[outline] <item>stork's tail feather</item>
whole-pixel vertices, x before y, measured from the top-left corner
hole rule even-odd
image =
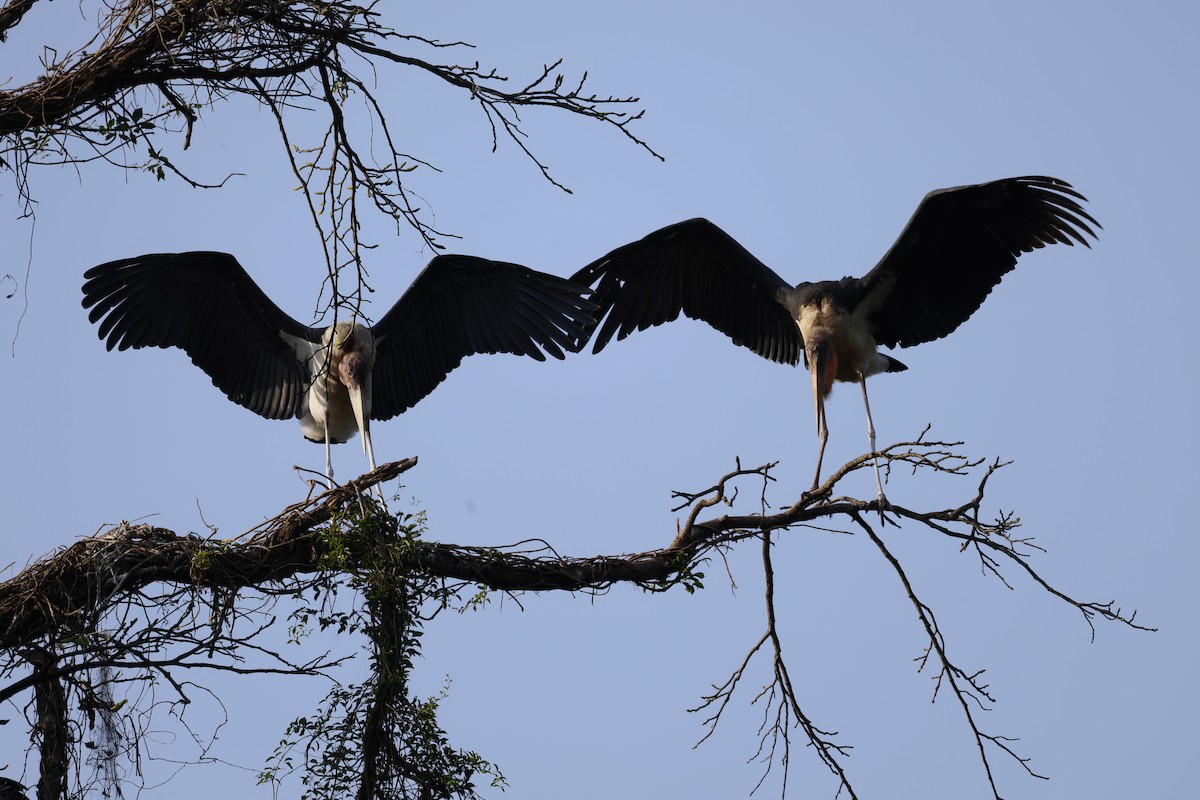
[[[885,354],[879,354],[887,361],[887,366],[884,372],[896,372],[905,371],[909,368],[906,365],[894,358]]]

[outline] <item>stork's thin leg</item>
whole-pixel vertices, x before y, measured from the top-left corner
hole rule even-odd
[[[878,491],[877,499],[879,504],[879,511],[882,522],[887,501],[883,490],[879,464],[879,457],[876,444],[876,435],[870,410],[866,384],[866,376],[860,372],[859,379],[865,405],[868,424],[868,434],[870,447],[873,457],[873,463]]]
[[[331,445],[329,427],[328,410],[323,416],[325,436],[326,466],[327,488],[331,489],[334,487],[331,457]]]
[[[817,422],[819,441],[819,449],[812,490],[815,490],[820,485],[820,477],[824,451],[828,437],[828,431],[824,412],[823,403],[817,405]]]

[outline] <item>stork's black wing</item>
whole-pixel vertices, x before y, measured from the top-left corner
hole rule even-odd
[[[545,361],[545,352],[562,360],[565,350],[578,351],[594,318],[595,305],[586,299],[587,289],[567,280],[518,265],[463,255],[440,255],[433,259],[399,300],[372,329],[377,341],[376,360],[372,378],[372,420],[387,420],[401,413],[429,394],[466,356],[481,353],[513,353]]]
[[[911,346],[946,336],[972,315],[1001,278],[1014,267],[1019,255],[1053,243],[1089,245],[1084,235],[1096,236],[1090,226],[1101,227],[1080,205],[1086,199],[1065,182],[1051,177],[1028,176],[933,191],[925,197],[896,242],[875,268],[860,280],[865,310],[877,343],[889,346]]]
[[[213,252],[191,252],[175,254],[150,254],[103,264],[85,272],[83,307],[90,308],[89,321],[101,321],[98,332],[108,348],[177,347],[183,349],[229,399],[268,419],[283,419],[295,416],[309,383],[308,366],[296,349],[301,340],[320,342],[320,332],[301,325],[279,309],[252,280],[232,255]]]
[[[781,299],[792,287],[715,224],[703,219],[692,219],[671,225],[615,250],[576,273],[572,278],[583,285],[597,285],[594,299],[600,307],[598,319],[603,319],[592,352],[600,352],[615,333],[619,341],[634,332],[677,319],[680,313],[705,322],[761,356],[780,363],[796,364],[804,347],[798,328]]]

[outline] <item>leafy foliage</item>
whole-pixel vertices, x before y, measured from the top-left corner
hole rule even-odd
[[[332,570],[314,586],[313,599],[320,602],[299,608],[291,615],[294,640],[316,625],[320,630],[363,635],[368,641],[370,677],[361,683],[336,686],[313,713],[294,719],[266,769],[260,773],[260,782],[278,782],[285,774],[299,770],[304,788],[302,800],[332,800],[346,797],[448,799],[477,797],[476,780],[490,776],[492,786],[503,786],[504,780],[497,768],[476,753],[453,747],[438,723],[437,711],[448,690],[424,699],[410,695],[409,678],[421,651],[422,627],[427,610],[434,614],[456,600],[457,592],[442,581],[413,568],[414,545],[426,528],[423,515],[389,516],[381,507],[367,502],[361,516],[339,519],[322,533],[327,566]],[[338,588],[350,589],[358,600],[351,611],[337,610]],[[479,605],[478,595],[465,604]]]

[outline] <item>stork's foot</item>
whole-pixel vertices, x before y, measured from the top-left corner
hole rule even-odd
[[[881,491],[877,496],[878,511],[879,513],[881,526],[886,523],[885,512],[886,510],[890,510],[892,507],[890,503]]]

